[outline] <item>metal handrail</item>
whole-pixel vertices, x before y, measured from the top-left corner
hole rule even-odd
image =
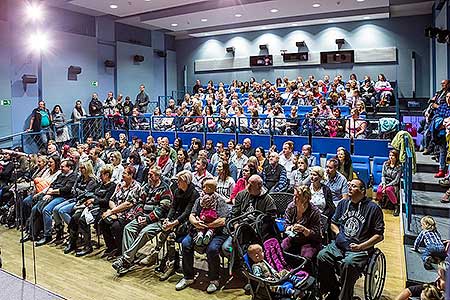
[[[412,182],[412,176],[413,154],[412,149],[410,149],[409,143],[408,136],[405,135],[404,140],[406,152],[406,160],[403,166],[403,184],[404,184],[403,188],[405,197],[404,196],[405,202],[405,211],[407,219],[407,228],[409,232],[412,221],[412,188],[411,190]]]
[[[0,142],[6,141],[11,139],[17,136],[21,136],[23,134],[27,133],[27,131],[21,131],[23,132],[16,133],[2,137],[0,137]]]

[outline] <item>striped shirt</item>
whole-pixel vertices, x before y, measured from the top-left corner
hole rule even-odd
[[[434,245],[443,245],[440,234],[437,230],[430,231],[424,230],[422,230],[419,235],[416,239],[414,243],[414,250],[418,250],[422,243],[427,247],[427,246],[431,244]]]

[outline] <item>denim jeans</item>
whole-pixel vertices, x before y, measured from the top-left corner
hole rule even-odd
[[[428,244],[425,248],[422,254],[422,259],[425,263],[426,258],[428,257],[445,259],[446,257],[445,248],[443,244]]]
[[[29,195],[23,199],[22,204],[22,225],[25,225],[27,221],[31,214],[31,210],[33,205],[33,195],[35,194],[31,194]]]
[[[43,222],[44,226],[44,236],[47,237],[51,237],[52,229],[52,214],[54,207],[66,200],[62,197],[57,197],[53,199],[42,209]]]
[[[447,145],[445,144],[438,144],[437,146],[439,150],[439,170],[445,170],[446,166],[447,149]]]
[[[70,222],[71,217],[72,213],[72,210],[75,205],[76,204],[75,199],[69,199],[55,206],[52,213],[53,214],[53,218],[55,222],[55,225],[62,225],[62,221],[63,221],[68,225]]]
[[[220,259],[220,252],[222,245],[227,238],[227,236],[223,235],[215,235],[208,245],[206,249],[207,260],[208,264],[208,279],[211,281],[219,279]],[[194,266],[194,248],[193,237],[189,234],[183,239],[182,243],[183,261],[182,260],[184,278],[189,279],[194,279],[195,274],[193,264]]]

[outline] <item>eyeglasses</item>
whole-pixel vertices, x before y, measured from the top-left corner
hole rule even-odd
[[[359,190],[360,186],[357,185],[350,182],[348,184],[349,189],[350,188],[358,188]]]

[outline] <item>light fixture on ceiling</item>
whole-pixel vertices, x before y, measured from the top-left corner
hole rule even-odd
[[[299,25],[296,23],[292,23],[291,26],[294,26],[292,27],[297,26]]]
[[[333,23],[335,21],[332,19],[328,19],[327,22],[329,23]]]
[[[205,18],[204,18],[200,20],[202,21],[200,22],[207,22],[209,20]]]
[[[26,12],[28,18],[34,21],[41,20],[43,17],[44,13],[41,5],[34,3],[27,5]]]
[[[270,12],[272,13],[276,13],[280,10],[273,8],[275,9],[271,9]]]
[[[238,17],[242,17],[242,14],[236,14],[233,16]]]
[[[364,2],[366,0],[355,0],[358,2]]]
[[[109,7],[112,9],[117,9],[118,7],[119,6],[115,4],[111,4]]]
[[[371,18],[368,16],[363,17],[364,20],[369,20]]]
[[[315,8],[317,8],[321,6],[319,3],[314,3],[312,6]]]
[[[176,23],[172,23],[171,26],[174,27],[178,26],[178,24]]]
[[[262,26],[261,29],[264,30],[268,28],[266,26]]]
[[[152,0],[145,0],[145,2],[150,2]]]

